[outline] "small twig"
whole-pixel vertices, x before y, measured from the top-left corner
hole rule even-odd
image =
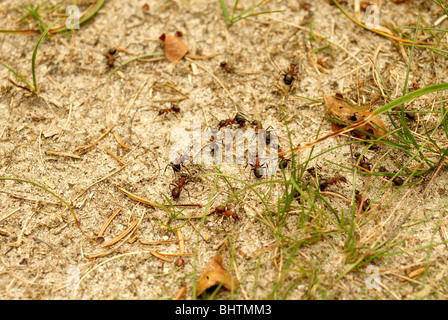
[[[94,146],[108,135],[113,128],[113,126],[112,126],[99,138],[91,144],[85,147],[79,147],[74,150],[74,151],[79,153],[82,154],[86,153],[89,149],[93,148]]]

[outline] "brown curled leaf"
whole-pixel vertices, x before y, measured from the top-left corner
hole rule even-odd
[[[328,114],[333,118],[350,125],[358,123],[373,114],[370,110],[371,106],[357,106],[343,99],[342,96],[338,94],[334,96],[328,96],[324,95],[324,99]],[[382,137],[387,134],[385,126],[383,122],[378,117],[374,117],[370,122],[358,128],[359,129],[372,134],[378,137]],[[333,123],[331,128],[334,132],[342,128],[341,125]],[[367,135],[359,131],[355,131],[355,133],[359,138],[366,139]]]
[[[164,42],[164,48],[166,59],[171,62],[177,62],[181,60],[186,54],[188,52],[188,48],[179,38],[172,36],[168,34],[162,34],[159,38],[160,40]]]
[[[217,254],[209,263],[204,270],[198,280],[196,288],[196,296],[200,295],[206,290],[214,286],[216,286],[222,283],[225,288],[229,290],[234,290],[238,284],[238,281],[232,277],[228,271],[222,266],[222,258]]]

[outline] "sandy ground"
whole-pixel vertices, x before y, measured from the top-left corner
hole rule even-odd
[[[381,269],[382,291],[366,289],[366,274],[359,270],[337,279],[352,262],[344,249],[347,239],[345,234],[331,234],[301,247],[293,261],[309,271],[309,275],[284,271],[281,294],[271,295],[278,280],[281,257],[274,247],[276,239],[268,227],[255,218],[264,210],[260,199],[250,192],[244,197],[244,203],[232,207],[240,220],[214,214],[202,224],[200,220],[170,220],[170,226],[181,230],[186,242],[184,265],[180,267],[151,255],[148,250],[178,254],[177,233],[164,226],[170,218],[166,211],[135,202],[119,191],[119,187],[152,201],[167,203],[161,194],[171,195],[170,184],[178,179],[170,168],[164,173],[174,141],[169,138],[174,128],[183,128],[192,131],[192,120],[202,122],[202,130],[216,128],[219,120],[235,116],[236,107],[229,95],[209,73],[185,59],[175,64],[165,60],[132,62],[107,79],[108,71],[105,54],[110,48],[118,46],[134,53],[143,54],[164,51],[158,36],[181,31],[190,54],[207,57],[196,61],[213,73],[228,89],[240,110],[251,119],[262,119],[264,128],[271,126],[278,131],[282,147],[287,148],[287,133],[282,121],[282,105],[287,118],[293,145],[314,140],[325,111],[324,105],[293,97],[297,95],[315,99],[339,91],[356,100],[358,87],[360,102],[368,102],[379,92],[369,58],[374,58],[394,98],[402,95],[410,47],[401,49],[389,40],[357,27],[327,0],[312,1],[307,11],[300,1],[271,1],[262,9],[285,11],[241,21],[227,30],[218,1],[112,1],[107,1],[99,13],[76,32],[76,55],[67,63],[74,52],[71,35],[56,35],[44,40],[38,52],[36,71],[41,97],[37,97],[11,85],[7,80],[12,74],[4,68],[0,68],[0,176],[32,180],[48,188],[72,204],[84,231],[90,236],[97,232],[112,213],[121,209],[104,234],[108,242],[140,218],[135,242],[104,248],[83,236],[69,211],[51,195],[30,184],[11,181],[0,181],[0,228],[8,236],[0,235],[0,298],[5,299],[171,299],[185,286],[184,299],[192,299],[193,274],[199,275],[213,256],[220,252],[224,264],[241,283],[234,299],[375,299],[446,298],[446,245],[415,251],[409,249],[443,241],[443,231],[447,223],[442,210],[447,174],[443,168],[427,192],[427,197],[416,207],[405,231],[391,241],[403,241],[389,251],[410,250],[402,254],[387,256],[370,262]],[[177,204],[193,203],[215,207],[227,199],[232,191],[222,178],[214,188],[214,166],[201,166],[202,171],[190,165],[196,180],[185,187]],[[427,185],[428,180],[411,188],[405,188],[389,203],[390,195],[371,219],[357,228],[355,240],[368,239],[376,225],[391,217],[403,217],[415,203]],[[419,9],[430,26],[444,14],[433,12],[438,7],[429,1],[413,1],[412,5],[381,1],[381,25],[415,26]],[[14,67],[31,80],[31,56],[39,36],[0,34],[0,61]],[[313,160],[324,177],[338,171],[346,176],[349,182],[329,189],[350,198],[352,175],[334,164],[350,166],[350,147],[344,146]],[[446,69],[446,60],[425,50],[417,50],[411,67],[410,80],[423,86]],[[299,80],[287,98],[277,89],[282,75],[271,63],[270,59],[284,71],[292,61],[299,63]],[[16,1],[0,1],[0,29],[18,29],[16,21],[24,15]],[[223,164],[222,172],[251,183],[258,182],[248,166]],[[290,213],[282,234],[306,236],[298,225],[302,210],[298,208]],[[261,194],[272,192],[269,204],[274,212],[284,188],[280,185],[264,184],[256,187]],[[77,158],[47,154],[52,151],[76,154],[75,149],[92,143],[111,127],[112,131],[94,147]],[[159,109],[171,107],[171,103],[158,101],[185,97],[163,84],[169,84],[189,97],[178,102],[180,113],[157,116]],[[399,169],[395,163],[409,160],[393,149],[380,162],[391,170]],[[435,95],[415,101],[413,108],[438,109]],[[343,216],[350,206],[343,198],[328,195],[328,200]],[[425,276],[402,282],[403,277],[429,262],[431,266]],[[348,141],[347,137],[324,141],[315,148],[314,154]],[[390,149],[381,148],[365,154],[372,164]],[[375,179],[370,182],[368,196],[374,194],[385,182]],[[202,215],[205,209],[187,208],[180,215]],[[438,121],[429,113],[422,119],[429,127]],[[316,34],[332,42],[310,39],[310,25]],[[120,51],[116,65],[133,56]],[[130,149],[120,147],[113,135],[115,131]],[[221,290],[216,299],[231,299],[229,291]],[[362,190],[368,179],[359,176],[356,188]],[[331,133],[330,123],[324,122],[320,135]],[[226,60],[233,70],[229,74],[219,67]],[[234,191],[244,187],[243,183],[231,180]],[[172,241],[157,245],[147,245],[144,241]],[[343,6],[353,15],[353,5],[350,1]],[[297,155],[302,162],[310,152],[306,151]],[[127,164],[124,168],[106,149]],[[227,233],[231,232],[232,246],[227,245]],[[334,225],[322,223],[321,228],[333,229]],[[35,27],[30,23],[23,23],[20,28]],[[82,12],[89,1],[84,1],[80,5]],[[141,9],[147,2],[149,11]]]

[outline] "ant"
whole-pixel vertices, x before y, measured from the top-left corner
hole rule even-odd
[[[213,157],[215,154],[215,152],[219,151],[220,145],[221,143],[217,142],[217,134],[219,131],[213,129],[212,131],[211,140],[210,138],[211,144],[210,142],[209,146],[211,150],[210,149],[210,153]],[[222,139],[220,140],[222,141]]]
[[[355,197],[358,202],[361,203],[362,199],[362,197],[361,193],[357,190],[355,190]],[[370,200],[368,199],[364,199],[364,201],[363,205],[362,210],[366,210],[370,204]]]
[[[172,167],[174,172],[180,172],[181,168],[184,164],[190,160],[190,156],[184,155],[185,156],[181,156],[168,164],[165,168],[164,174],[165,173],[168,166]]]
[[[252,168],[251,170],[254,171],[254,174],[256,178],[261,178],[263,175],[263,169],[266,169],[266,163],[265,163],[261,165],[260,164],[258,155],[256,155],[255,159],[255,163],[254,165],[249,163],[250,164]]]
[[[237,220],[239,220],[239,218],[237,214],[229,210],[227,206],[219,205],[221,206],[219,206],[215,208],[215,212],[217,212],[224,215],[231,217],[236,221]]]
[[[297,65],[294,63],[290,63],[290,67],[288,71],[284,74],[283,81],[286,85],[290,86],[297,77],[296,76],[294,73],[295,73],[295,69]]]
[[[170,184],[170,186],[173,185],[174,187],[171,192],[172,196],[174,199],[178,199],[180,196],[181,190],[190,180],[186,178],[188,178],[187,174],[183,173],[182,173],[179,181],[177,185],[175,184]],[[187,191],[188,193],[188,190]]]
[[[392,178],[392,183],[397,186],[399,186],[403,185],[404,182],[402,178],[398,176],[396,176],[393,180]],[[379,167],[379,171],[383,172],[387,172],[386,168],[382,167]],[[392,177],[392,175],[386,175],[386,179],[390,180]]]
[[[242,114],[238,112],[234,118],[225,120],[221,120],[218,125],[220,129],[221,128],[230,125],[236,122],[237,123],[240,125],[243,125],[247,120]]]
[[[255,130],[257,134],[259,130],[264,130],[264,133],[266,144],[270,144],[271,140],[271,132],[274,132],[276,135],[274,128],[271,126],[270,126],[266,129],[263,128],[261,123],[259,124],[257,120],[253,120],[251,123],[251,125],[255,126]],[[270,129],[272,130],[269,130]]]
[[[405,112],[404,114],[406,115],[404,116],[413,121],[417,120],[416,119],[416,118],[414,114]],[[401,107],[397,107],[397,111],[402,112],[402,108]]]
[[[320,191],[324,191],[328,186],[335,184],[342,181],[342,182],[347,183],[347,182],[346,178],[340,175],[337,175],[330,179],[321,179],[319,185],[319,187]]]
[[[288,165],[288,163],[292,161],[291,159],[287,159],[282,155],[280,154],[282,151],[279,145],[275,145],[271,147],[274,149],[277,149],[278,155],[278,156],[280,159],[280,161],[278,163],[279,169],[286,169]]]
[[[308,174],[314,177],[316,176],[316,169],[315,167],[311,167],[305,170],[309,173]],[[322,168],[319,166],[317,166],[317,169],[319,170]]]
[[[107,55],[106,55],[108,62],[107,60],[107,64],[109,68],[113,68],[114,66],[115,57],[117,54],[118,53],[116,49],[114,48],[110,49],[109,48]]]
[[[371,170],[371,166],[367,161],[366,163],[366,158],[363,154],[362,158],[361,155],[359,152],[356,152],[354,155],[354,156],[358,162],[359,159],[359,166],[369,171]]]
[[[180,107],[178,105],[174,105],[170,108],[168,108],[159,110],[158,116],[165,114],[163,113],[171,112],[171,111],[176,113],[180,112]]]
[[[228,73],[231,73],[232,71],[232,69],[226,61],[222,61],[220,64],[220,67]]]

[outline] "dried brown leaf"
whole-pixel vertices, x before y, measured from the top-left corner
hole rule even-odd
[[[222,265],[222,258],[217,254],[210,262],[206,267],[198,280],[196,288],[196,296],[200,295],[206,290],[214,286],[218,285],[222,283],[225,288],[229,290],[235,289],[238,284],[237,280],[232,278],[230,274]]]
[[[172,36],[168,34],[164,34],[158,38],[164,42],[164,48],[166,59],[171,62],[177,62],[181,60],[186,54],[188,52],[188,48],[179,38]]]

